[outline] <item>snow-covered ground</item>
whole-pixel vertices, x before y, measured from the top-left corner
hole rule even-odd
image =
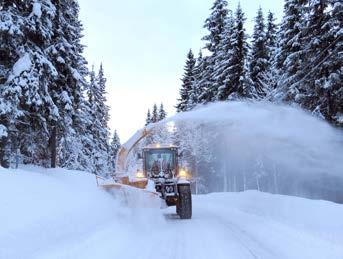
[[[55,259],[68,258],[122,258],[262,258],[331,258],[343,258],[343,206],[335,203],[249,191],[242,193],[218,193],[193,197],[193,218],[189,220],[181,220],[174,214],[174,207],[162,210],[155,208],[129,208],[123,205],[119,199],[97,188],[94,176],[85,173],[60,169],[50,170],[32,167],[19,170],[10,170],[0,169],[0,258],[27,259],[34,258]]]

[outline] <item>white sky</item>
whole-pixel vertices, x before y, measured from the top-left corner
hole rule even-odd
[[[108,104],[111,108],[111,117],[110,124],[111,130],[117,129],[123,143],[139,129],[144,125],[147,111],[155,103],[163,102],[169,115],[176,113],[174,108],[178,95],[179,86],[187,53],[191,47],[196,55],[203,46],[201,39],[206,33],[202,28],[205,19],[209,16],[211,7],[214,0],[174,0],[170,1],[162,0],[80,0],[81,18],[85,29],[83,42],[87,46],[85,53],[90,65],[94,64],[97,68],[102,61],[107,79]],[[253,20],[260,5],[266,14],[270,9],[280,21],[283,8],[283,0],[240,0],[241,6],[247,17],[246,26],[247,32],[251,33],[253,26]],[[230,9],[235,10],[239,0],[228,0]]]

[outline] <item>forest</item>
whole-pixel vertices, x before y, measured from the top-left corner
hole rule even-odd
[[[284,6],[284,15],[280,24],[277,24],[273,13],[264,14],[261,7],[257,10],[253,32],[251,36],[246,33],[245,27],[246,15],[239,4],[234,11],[229,9],[227,0],[215,0],[211,10],[211,14],[206,20],[204,26],[209,32],[201,39],[206,43],[203,49],[196,58],[191,49],[188,53],[180,90],[180,97],[176,107],[179,112],[192,110],[196,105],[219,101],[250,99],[269,101],[275,103],[286,103],[299,106],[304,109],[338,127],[343,127],[343,89],[342,85],[343,77],[342,69],[343,51],[343,3],[338,0],[286,0]]]

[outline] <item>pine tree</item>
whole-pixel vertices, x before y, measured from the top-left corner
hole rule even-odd
[[[223,32],[221,37],[221,41],[219,47],[218,57],[219,57],[216,61],[215,71],[214,74],[215,82],[217,90],[216,100],[222,101],[227,99],[231,90],[231,85],[229,80],[230,76],[229,71],[230,73],[230,67],[231,65],[229,61],[232,57],[233,53],[233,44],[232,39],[234,31],[234,19],[231,12],[230,12],[226,20],[225,30]]]
[[[54,28],[54,36],[52,40],[52,45],[46,50],[52,63],[56,68],[58,72],[58,77],[50,88],[53,102],[57,104],[59,114],[61,119],[52,122],[50,128],[52,130],[57,127],[57,149],[60,150],[59,155],[60,166],[75,169],[81,169],[82,161],[89,159],[84,152],[82,141],[82,133],[86,131],[83,118],[84,114],[80,111],[84,110],[85,103],[83,91],[87,90],[88,86],[86,78],[88,75],[87,63],[83,55],[84,46],[81,44],[81,40],[83,28],[79,18],[79,6],[76,0],[61,0],[55,3],[56,15],[53,20]]]
[[[115,172],[115,170],[117,154],[121,146],[119,137],[116,130],[114,132],[110,146],[110,152],[109,156],[110,166],[110,172]]]
[[[305,108],[335,124],[343,124],[341,119],[343,98],[342,88],[341,84],[343,76],[341,71],[342,67],[340,60],[342,59],[341,55],[343,47],[342,40],[340,38],[339,28],[342,28],[343,22],[339,17],[343,17],[343,5],[335,1],[317,1],[311,0],[306,6],[307,17],[305,25],[305,29],[302,33],[303,42],[307,42],[301,48],[303,55],[305,64],[297,74],[300,82],[295,84],[297,91],[297,95],[295,101]]]
[[[104,75],[104,72],[102,63],[101,62],[97,78],[97,83],[99,86],[99,87],[101,94],[101,101],[100,106],[101,112],[103,116],[102,121],[103,126],[108,129],[109,113],[109,108],[106,103],[107,101],[106,94],[107,96],[106,87],[106,81],[107,81]]]
[[[46,151],[49,144],[49,139],[48,122],[52,119],[57,119],[58,115],[56,110],[56,106],[52,101],[49,89],[52,82],[57,77],[57,72],[55,68],[48,59],[45,51],[49,46],[51,42],[53,34],[53,26],[51,22],[55,15],[55,11],[52,4],[49,0],[45,0],[40,2],[31,3],[27,1],[5,1],[2,3],[0,29],[1,40],[0,51],[1,59],[0,63],[1,76],[0,101],[2,108],[0,113],[2,124],[1,128],[6,132],[6,137],[1,140],[1,149],[6,150],[8,160],[11,153],[15,153],[21,147],[21,151],[24,155],[24,162],[45,165],[50,154]],[[7,160],[2,157],[2,161]]]
[[[268,60],[268,64],[270,64],[272,63],[274,59],[275,53],[277,46],[277,35],[278,27],[275,22],[274,14],[273,13],[269,11],[268,14],[267,20],[266,37],[265,43],[266,45]]]
[[[231,86],[227,94],[228,99],[235,99],[249,96],[254,95],[249,87],[250,85],[249,79],[247,75],[247,71],[246,62],[248,51],[248,45],[246,39],[247,37],[245,33],[244,24],[245,19],[244,14],[239,4],[235,13],[235,21],[231,40],[232,44],[232,53],[229,61],[228,77],[226,83]]]
[[[330,12],[326,14],[328,16],[327,21],[324,25],[328,30],[328,32],[324,39],[329,39],[330,44],[327,48],[331,50],[329,55],[329,61],[327,65],[327,72],[320,81],[321,81],[321,89],[327,89],[324,99],[321,106],[323,111],[324,117],[328,119],[331,122],[343,128],[343,89],[342,85],[343,79],[342,67],[343,53],[343,37],[342,33],[343,23],[343,5],[342,1],[336,0],[330,0]],[[321,62],[326,63],[326,61],[324,62],[325,57]]]
[[[107,123],[108,123],[108,108],[105,102],[106,101],[105,94],[105,83],[106,81],[104,77],[102,66],[100,66],[99,72],[97,76],[95,76],[94,67],[90,73],[90,82],[88,92],[88,101],[90,109],[90,116],[93,126],[91,130],[93,142],[91,153],[92,161],[93,159],[94,169],[93,173],[98,174],[102,174],[106,173],[107,169],[109,148],[108,139],[109,131]]]
[[[209,51],[214,53],[216,50],[220,42],[222,32],[224,31],[225,24],[225,20],[228,12],[227,7],[227,1],[225,0],[215,0],[215,1],[211,9],[212,11],[210,17],[205,20],[204,28],[206,28],[209,32],[210,33],[202,38],[208,43],[206,43],[206,47]]]
[[[211,52],[211,55],[206,58],[206,78],[204,83],[204,92],[201,98],[204,102],[208,102],[215,101],[218,93],[218,86],[216,83],[216,74],[215,76],[216,69],[216,65],[221,62],[221,57],[219,53],[221,40],[224,31],[225,31],[227,15],[228,15],[227,2],[226,0],[215,0],[215,1],[211,9],[212,11],[209,17],[205,21],[204,27],[208,30],[209,34],[203,37],[202,40],[206,41],[205,45],[207,49]]]
[[[158,113],[158,109],[156,104],[154,104],[152,112],[151,122],[154,123],[158,122],[158,117],[159,119]]]
[[[190,92],[192,88],[192,85],[194,81],[194,70],[196,62],[196,61],[193,54],[191,50],[190,50],[187,56],[186,64],[184,68],[184,74],[182,79],[182,85],[180,89],[180,99],[178,99],[178,103],[176,106],[177,112],[180,112],[188,110],[187,104],[188,104],[190,96]]]
[[[250,71],[250,76],[254,88],[254,92],[256,92],[258,97],[263,97],[267,94],[264,91],[263,76],[266,72],[268,68],[268,53],[266,44],[266,40],[265,27],[262,9],[261,6],[258,10],[257,15],[255,19],[255,24],[252,39],[252,47],[249,67]]]
[[[204,104],[212,100],[215,93],[211,92],[213,84],[214,83],[210,80],[213,74],[213,66],[211,66],[210,57],[206,56],[205,57],[201,57],[197,65],[198,68],[196,69],[194,77],[195,77],[194,85],[193,89],[197,89],[197,94],[193,96],[196,100],[196,104]],[[193,104],[192,104],[190,108],[193,108]]]
[[[278,81],[279,75],[277,71],[275,57],[277,49],[277,37],[278,27],[275,23],[275,19],[273,13],[269,11],[267,19],[266,38],[265,42],[267,55],[267,65],[266,72],[262,73],[262,77],[261,82],[263,86],[263,91],[267,96],[268,99],[272,95],[274,90],[276,87]]]
[[[280,46],[276,58],[276,66],[282,75],[278,83],[279,92],[285,92],[284,100],[290,101],[295,100],[297,95],[299,92],[297,88],[293,83],[297,81],[300,72],[304,64],[303,63],[304,59],[301,47],[304,44],[301,33],[304,28],[304,19],[303,21],[304,12],[303,3],[305,0],[300,1],[298,0],[286,0],[284,7],[284,17],[280,29],[281,32],[280,37]]]
[[[201,84],[203,71],[207,68],[204,67],[204,61],[203,59],[201,50],[200,49],[198,57],[196,61],[196,64],[194,68],[194,80],[192,84],[192,87],[189,94],[189,97],[187,105],[188,109],[189,110],[193,109],[196,105],[200,103],[200,96],[202,92]]]
[[[149,125],[152,121],[151,118],[151,116],[150,109],[148,109],[146,120],[145,126]]]
[[[160,121],[166,118],[167,116],[167,114],[165,110],[164,111],[164,107],[163,103],[161,103],[159,109],[158,121]]]

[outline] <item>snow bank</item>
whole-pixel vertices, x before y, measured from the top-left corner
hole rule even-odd
[[[198,198],[203,202],[205,202],[204,206],[210,209],[218,211],[223,215],[231,214],[235,211],[243,213],[242,216],[245,215],[253,216],[262,219],[266,222],[273,222],[291,229],[295,229],[300,233],[304,234],[324,240],[330,243],[343,244],[343,205],[323,200],[312,200],[308,199],[283,195],[276,195],[255,191],[248,191],[239,193],[215,193],[207,195],[202,195]],[[264,224],[257,226],[263,233]],[[247,221],[246,229],[252,230]]]
[[[127,227],[137,222],[131,219],[138,209],[129,209],[122,206],[113,196],[97,187],[94,175],[82,172],[59,169],[52,169],[48,170],[36,167],[24,168],[26,169],[10,170],[0,168],[0,206],[1,210],[0,217],[0,258],[31,258],[47,250],[82,238],[112,222],[112,226],[116,228],[118,236],[112,237],[119,240],[121,233],[125,232]],[[149,225],[153,218],[148,214],[143,215],[141,219]],[[150,208],[150,213],[154,213]]]

